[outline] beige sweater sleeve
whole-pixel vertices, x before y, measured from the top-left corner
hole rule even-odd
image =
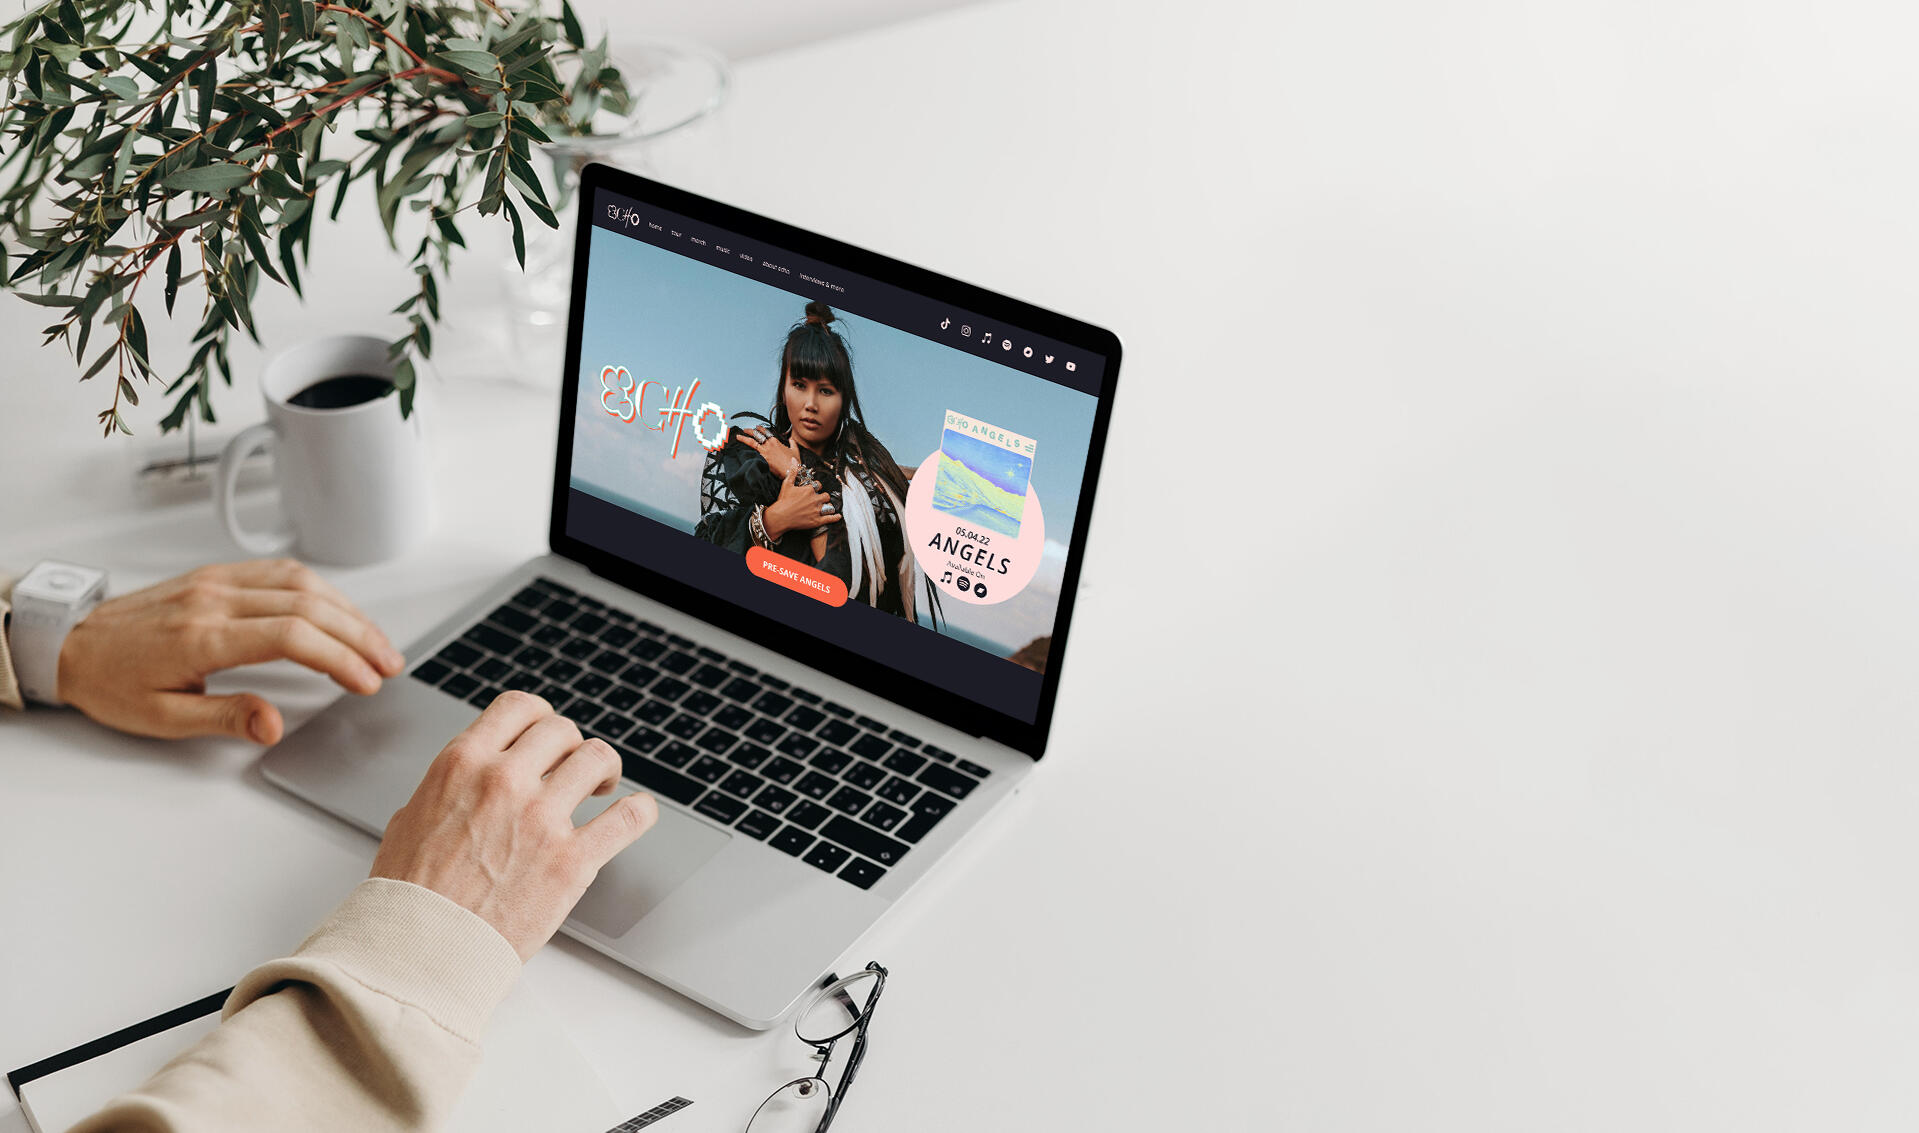
[[[445,1122],[478,1061],[481,1031],[522,968],[518,955],[499,933],[474,913],[429,890],[404,882],[371,878],[360,885],[292,956],[269,962],[247,974],[226,1003],[220,1027],[141,1086],[75,1127],[72,1133],[217,1133],[246,1130],[429,1130]]]

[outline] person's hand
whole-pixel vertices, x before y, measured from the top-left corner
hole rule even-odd
[[[409,881],[441,894],[485,919],[527,960],[552,937],[604,864],[656,824],[658,804],[650,794],[636,793],[620,799],[581,827],[574,827],[570,815],[587,796],[612,792],[621,773],[621,758],[598,738],[583,743],[578,728],[534,694],[509,690],[495,699],[471,726],[454,738],[432,763],[410,801],[390,820],[369,876]]]
[[[754,449],[765,461],[775,476],[784,480],[797,471],[801,464],[797,442],[784,442],[763,427],[756,427],[752,429],[742,429],[737,434],[738,439]]]
[[[784,475],[779,495],[773,504],[767,505],[762,518],[769,538],[776,542],[788,532],[796,530],[812,530],[843,519],[838,513],[827,513],[823,509],[831,505],[831,495],[818,483],[800,484],[796,482],[798,469],[797,464]]]
[[[278,708],[250,692],[218,697],[205,695],[205,678],[218,670],[287,658],[326,674],[351,692],[373,693],[383,677],[400,674],[405,661],[380,630],[339,591],[295,560],[258,560],[203,567],[160,584],[100,603],[68,633],[57,662],[57,695],[93,720],[125,732],[168,739],[216,733],[270,745],[281,737],[285,724]]]

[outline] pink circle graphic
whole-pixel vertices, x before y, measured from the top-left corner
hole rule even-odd
[[[935,506],[941,454],[936,451],[923,461],[912,478],[906,503],[905,527],[919,567],[943,594],[972,605],[993,605],[1011,598],[1030,583],[1039,568],[1045,541],[1044,521],[1038,496],[1029,483],[1017,535],[1005,535]]]

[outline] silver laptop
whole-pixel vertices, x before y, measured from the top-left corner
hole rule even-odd
[[[583,172],[548,553],[524,564],[408,649],[408,672],[372,697],[343,697],[264,756],[270,782],[377,836],[441,747],[504,689],[532,690],[622,753],[627,780],[660,799],[660,824],[601,871],[563,931],[748,1028],[772,1027],[855,941],[1031,773],[1046,747],[1121,350],[1109,331],[627,173],[592,165]],[[580,823],[609,803],[584,803]]]

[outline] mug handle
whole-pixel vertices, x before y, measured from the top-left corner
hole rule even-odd
[[[274,441],[274,431],[271,423],[259,423],[244,429],[227,444],[221,455],[215,488],[215,504],[220,518],[232,539],[247,553],[262,556],[283,555],[292,549],[294,538],[291,534],[279,535],[248,532],[240,526],[235,511],[235,495],[238,478],[245,459],[255,451]]]

